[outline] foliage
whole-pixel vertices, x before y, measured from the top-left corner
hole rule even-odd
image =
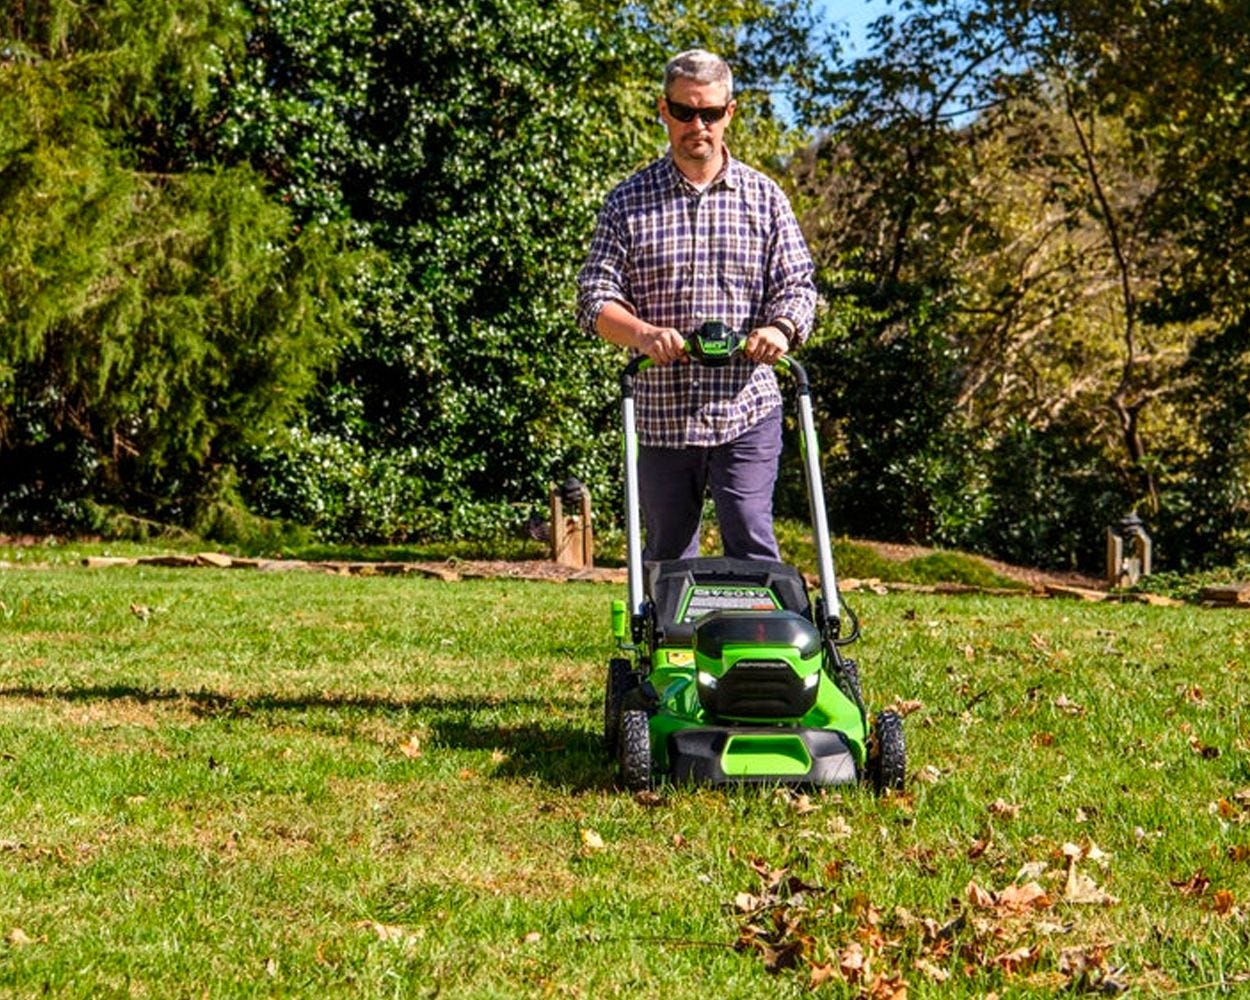
[[[154,4],[135,7],[27,3],[3,25],[13,56],[0,66],[0,320],[7,332],[0,349],[0,504],[12,521],[54,524],[82,516],[84,500],[117,501],[139,512],[190,513],[220,467],[296,415],[304,397],[351,331],[348,271],[352,263],[332,230],[316,226],[295,231],[288,211],[267,197],[257,176],[245,167],[163,172],[146,162],[134,142],[161,107],[160,93],[175,89],[191,103],[204,100],[203,72],[217,63],[234,27],[228,7]]]
[[[616,490],[616,356],[612,350],[571,330],[573,284],[596,212],[608,188],[659,150],[653,110],[658,73],[677,38],[715,46],[743,60],[746,148],[776,149],[766,97],[751,98],[751,81],[781,70],[767,39],[787,38],[793,52],[801,35],[792,19],[802,6],[722,2],[669,8],[489,0],[449,6],[382,0],[363,5],[327,0],[258,4],[247,56],[231,66],[221,86],[213,158],[244,159],[262,171],[303,218],[342,219],[363,243],[385,251],[389,263],[370,274],[361,340],[324,385],[297,432],[252,452],[249,500],[264,512],[305,518],[327,537],[377,541],[430,536],[468,537],[507,527],[545,497],[548,484],[576,474],[605,500]]]
[[[1203,227],[1219,224],[1222,240],[1239,230],[1237,203],[1222,192],[1240,190],[1242,143],[1213,141],[1187,114],[1198,107],[1212,120],[1235,125],[1245,66],[1235,12],[1207,3],[1192,26],[1166,4],[1035,4],[998,0],[972,5],[934,0],[900,7],[875,23],[870,55],[831,67],[803,108],[808,120],[827,129],[796,165],[829,299],[830,366],[880,351],[907,330],[913,339],[935,315],[948,355],[942,392],[935,396],[926,351],[908,359],[915,380],[878,370],[889,415],[867,417],[834,394],[829,421],[837,428],[863,427],[862,444],[850,443],[884,503],[848,505],[846,530],[945,540],[1012,558],[1090,565],[1100,558],[1102,527],[1137,505],[1168,539],[1162,558],[1180,566],[1212,557],[1202,535],[1236,539],[1244,522],[1237,407],[1201,357],[1203,340],[1235,320],[1231,299],[1217,297],[1214,284],[1232,278],[1236,264],[1199,249]],[[1204,53],[1200,24],[1233,33],[1213,58],[1224,62],[1193,98],[1181,95]],[[913,429],[905,460],[880,468],[873,450],[892,453],[888,421]],[[1209,453],[1209,440],[1229,441],[1234,451],[1220,468],[1185,464]],[[1197,175],[1219,188],[1210,215],[1193,212]],[[855,465],[839,475],[858,490]]]

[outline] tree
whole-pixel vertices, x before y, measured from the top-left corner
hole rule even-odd
[[[125,506],[138,513],[178,513],[187,518],[221,486],[217,475],[240,451],[290,418],[350,327],[345,302],[348,263],[333,232],[316,226],[296,231],[288,211],[267,197],[258,177],[246,168],[162,171],[145,161],[133,140],[165,107],[161,93],[183,94],[183,107],[193,113],[207,98],[205,74],[238,39],[241,23],[233,6],[212,4],[72,5],[53,1],[21,4],[0,21],[6,54],[0,66],[0,323],[7,332],[0,349],[0,503],[11,516],[40,517],[49,525],[81,517],[85,498]]]

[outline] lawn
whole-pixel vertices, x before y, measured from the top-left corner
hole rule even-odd
[[[1247,620],[1239,611],[908,593],[851,595],[865,638],[855,648],[870,706],[906,709],[910,776],[904,794],[880,799],[858,788],[822,793],[669,789],[635,798],[616,789],[598,730],[613,586],[143,567],[90,570],[68,563],[0,572],[0,993],[13,996],[690,997],[1024,997],[1063,991],[1209,997],[1250,988],[1250,740]]]

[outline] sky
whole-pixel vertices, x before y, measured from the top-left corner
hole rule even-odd
[[[826,21],[831,25],[841,24],[849,29],[848,45],[853,47],[851,54],[861,56],[866,54],[866,29],[869,24],[891,9],[890,4],[883,0],[815,0],[814,5],[816,10],[822,12]]]

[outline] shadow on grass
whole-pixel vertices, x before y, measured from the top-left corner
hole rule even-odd
[[[500,750],[508,756],[491,772],[498,777],[535,779],[573,793],[604,790],[613,787],[615,766],[604,750],[601,734],[556,722],[509,725],[484,722],[466,714],[456,718],[446,718],[435,721],[431,727],[435,742],[451,747],[474,750]]]
[[[52,702],[128,701],[140,704],[164,703],[183,707],[201,718],[249,718],[274,713],[337,710],[386,715],[416,715],[426,717],[433,743],[456,750],[499,750],[506,758],[490,773],[501,778],[532,778],[565,790],[581,792],[612,787],[614,766],[603,751],[600,734],[567,724],[559,716],[586,714],[585,701],[569,698],[526,696],[432,696],[408,699],[332,693],[319,695],[233,694],[202,689],[146,688],[130,685],[102,685],[71,688],[0,687],[0,697]],[[491,717],[518,711],[548,715],[546,721],[507,723]]]

